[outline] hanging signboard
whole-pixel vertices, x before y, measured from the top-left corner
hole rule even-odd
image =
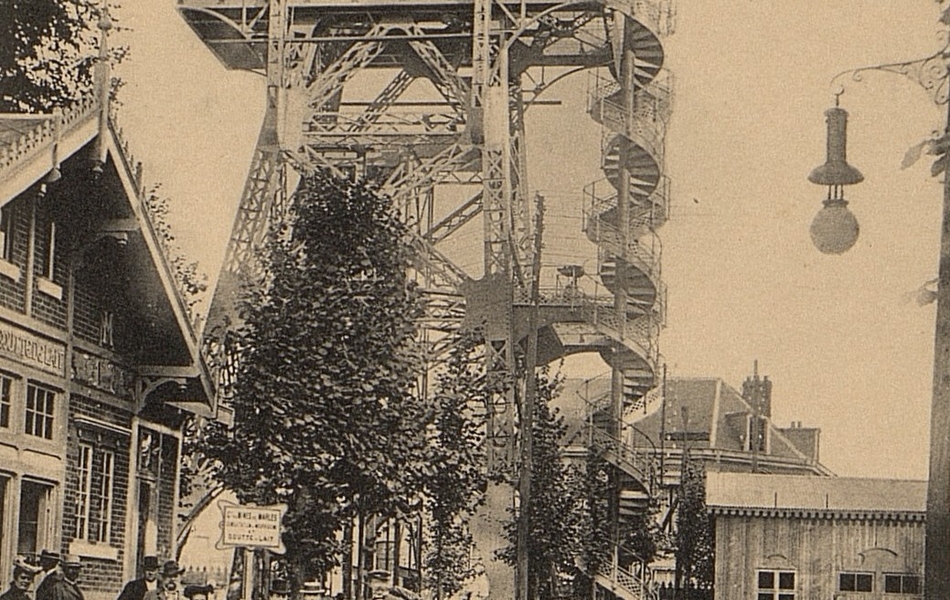
[[[215,546],[219,549],[242,548],[255,548],[266,549],[277,554],[282,554],[286,551],[282,541],[282,520],[287,508],[286,504],[263,506],[242,505],[222,500],[217,503],[222,513],[221,528],[221,537]]]

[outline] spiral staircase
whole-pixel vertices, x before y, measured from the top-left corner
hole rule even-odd
[[[622,381],[622,389],[588,401],[590,442],[614,468],[618,490],[616,517],[622,522],[644,511],[654,490],[654,453],[637,448],[630,438],[635,432],[626,426],[632,411],[648,408],[655,400],[659,358],[656,339],[665,317],[665,287],[661,280],[661,245],[654,231],[666,222],[669,212],[669,180],[663,175],[665,132],[672,104],[671,77],[663,68],[664,52],[659,35],[664,29],[662,20],[668,14],[660,3],[632,2],[615,4],[624,19],[613,28],[611,42],[614,59],[609,70],[614,79],[596,79],[590,93],[588,113],[604,130],[602,165],[604,177],[585,188],[584,232],[598,247],[598,279],[614,298],[612,306],[601,302],[593,325],[612,342],[598,349],[603,360],[614,369],[613,382]],[[647,566],[617,543],[610,563],[601,564],[595,579],[600,588],[623,600],[637,600],[656,597],[646,580]],[[622,407],[615,407],[619,395]]]

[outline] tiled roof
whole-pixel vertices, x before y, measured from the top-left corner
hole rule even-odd
[[[794,511],[828,513],[924,513],[926,504],[926,481],[833,477],[820,477],[742,473],[708,472],[706,486],[706,505],[712,512],[722,512],[726,509],[740,509]]]

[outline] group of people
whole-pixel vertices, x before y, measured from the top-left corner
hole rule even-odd
[[[60,556],[57,552],[43,550],[39,557],[39,564],[34,564],[19,556],[14,560],[13,578],[10,589],[0,596],[0,600],[85,600],[79,581],[82,566],[78,557],[71,555]],[[168,560],[160,565],[157,556],[145,556],[142,565],[143,576],[128,582],[116,600],[210,600],[214,588],[210,585],[189,585],[182,587],[181,576],[185,570],[174,560]],[[29,592],[38,576],[33,597]]]

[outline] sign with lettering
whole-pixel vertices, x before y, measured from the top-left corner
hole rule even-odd
[[[238,547],[267,549],[281,555],[286,551],[281,538],[282,528],[281,523],[287,508],[285,504],[262,506],[241,505],[222,500],[218,502],[222,514],[221,529],[221,537],[216,546],[219,550]]]
[[[20,329],[4,323],[0,323],[0,354],[7,357],[61,377],[65,377],[65,345],[46,340]]]

